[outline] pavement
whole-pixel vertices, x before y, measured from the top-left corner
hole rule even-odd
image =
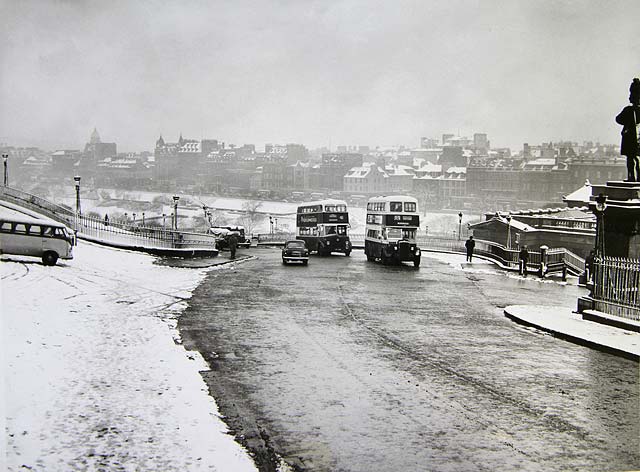
[[[513,305],[505,307],[504,312],[507,317],[519,323],[540,329],[563,339],[634,360],[640,360],[640,333],[633,330],[610,326],[600,322],[585,320],[581,314],[572,311],[567,307],[524,305]],[[604,313],[596,313],[601,318],[607,318]],[[640,323],[629,322],[630,326]]]

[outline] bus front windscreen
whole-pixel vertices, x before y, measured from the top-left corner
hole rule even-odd
[[[404,239],[405,240],[415,240],[416,234],[416,229],[394,228],[387,228],[386,233],[387,239],[396,240]]]

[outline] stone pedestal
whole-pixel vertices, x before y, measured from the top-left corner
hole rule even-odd
[[[618,257],[630,259],[640,259],[640,182],[609,181],[604,185],[592,185],[592,192],[589,207],[598,217],[598,225],[603,224],[603,231],[597,231],[599,235],[604,235],[604,254],[608,257]],[[604,212],[600,215],[596,208],[596,199],[601,193],[607,197]]]

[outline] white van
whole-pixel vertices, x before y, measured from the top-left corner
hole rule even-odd
[[[39,219],[26,216],[11,216],[1,215],[0,220],[0,254],[6,254],[41,257],[44,265],[52,266],[56,264],[58,259],[73,259],[72,249],[75,243],[75,237],[70,229],[63,224],[47,219]]]

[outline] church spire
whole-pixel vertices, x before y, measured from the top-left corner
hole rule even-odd
[[[97,128],[94,127],[94,129],[91,135],[90,139],[90,143],[93,144],[99,143],[101,142],[100,137],[98,133]]]

